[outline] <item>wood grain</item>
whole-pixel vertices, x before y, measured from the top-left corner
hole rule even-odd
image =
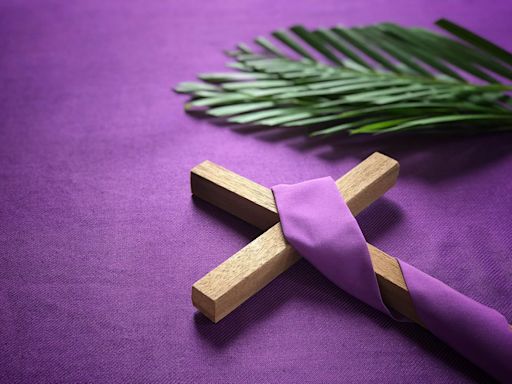
[[[211,162],[205,161],[194,168],[191,173],[191,185],[193,194],[262,229],[271,228],[195,283],[192,288],[192,299],[194,306],[216,323],[257,292],[301,258],[290,245],[285,242],[279,223],[279,219],[271,190]],[[338,180],[336,184],[353,214],[357,214],[378,198],[395,184],[400,167],[395,160],[379,153],[375,153]],[[419,323],[397,260],[368,243],[372,261],[383,299],[389,307]]]

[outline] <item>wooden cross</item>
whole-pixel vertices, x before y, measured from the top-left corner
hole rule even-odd
[[[194,195],[266,231],[257,238],[203,277],[192,286],[192,304],[213,322],[218,322],[300,259],[300,255],[286,242],[281,229],[272,191],[258,184],[209,161],[205,161],[191,170],[191,188]],[[335,182],[337,187],[352,213],[356,215],[376,200],[395,184],[399,171],[398,161],[379,153],[374,153]],[[421,325],[420,321],[415,311],[397,260],[369,243],[368,246],[374,270],[384,303],[390,308]]]

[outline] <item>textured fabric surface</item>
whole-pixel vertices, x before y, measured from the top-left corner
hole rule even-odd
[[[470,297],[490,305],[512,320],[512,236],[511,135],[453,136],[343,137],[331,143],[309,141],[294,131],[231,128],[183,114],[183,98],[169,92],[171,86],[206,70],[223,70],[222,50],[272,29],[301,22],[309,26],[343,24],[354,25],[385,20],[428,27],[437,17],[446,16],[511,49],[510,1],[293,1],[131,1],[0,1],[0,377],[2,382],[215,382],[264,382],[466,383],[490,381],[486,375],[433,336],[412,324],[399,324],[344,293],[303,260],[215,326],[194,310],[190,298],[191,284],[258,235],[260,231],[190,196],[189,170],[206,158],[267,186],[326,176],[337,178],[377,149],[401,161],[401,175],[396,186],[357,218],[368,241],[437,278]]]
[[[391,315],[382,300],[366,241],[355,219],[339,192],[333,179],[329,177],[325,177],[292,184],[280,184],[272,188],[278,210],[283,233],[286,239],[303,257],[332,282],[352,296],[382,312]],[[483,304],[475,301],[403,261],[399,262],[412,302],[422,324],[431,332],[495,378],[503,382],[512,381],[512,329],[502,314]]]

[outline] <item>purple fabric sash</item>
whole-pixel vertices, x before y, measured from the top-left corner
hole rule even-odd
[[[345,291],[377,309],[391,316],[391,313],[383,303],[373,269],[368,249],[363,235],[357,223],[340,194],[332,178],[328,177],[308,181],[293,185],[279,185],[272,188],[278,209],[284,235],[289,243],[305,258],[329,279]],[[399,261],[408,289],[417,313],[424,325],[435,335],[477,365],[502,382],[512,383],[512,330],[504,316],[494,310],[471,299],[404,262]]]

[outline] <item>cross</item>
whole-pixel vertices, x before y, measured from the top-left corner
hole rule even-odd
[[[191,188],[194,195],[265,231],[264,233],[204,276],[192,286],[192,304],[213,322],[218,322],[299,260],[300,256],[286,241],[282,232],[272,191],[265,187],[209,161],[205,161],[191,169]],[[395,184],[399,171],[399,163],[395,160],[378,152],[374,153],[336,181],[337,188],[347,204],[352,214],[356,215],[376,200]],[[404,278],[397,260],[371,244],[367,244],[383,301],[390,308],[421,325],[412,303]]]

